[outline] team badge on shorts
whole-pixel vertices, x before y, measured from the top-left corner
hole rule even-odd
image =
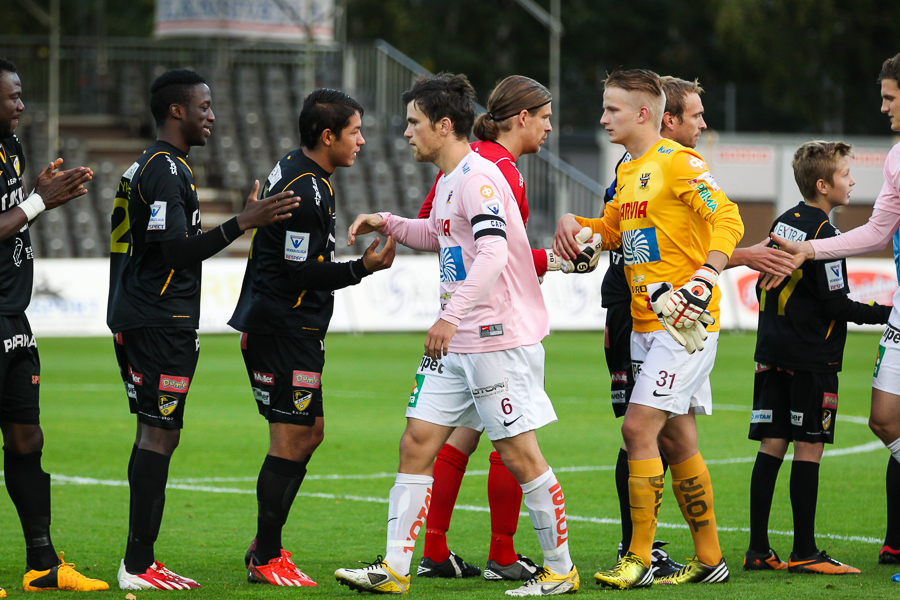
[[[301,413],[306,411],[312,400],[312,392],[307,390],[295,390],[293,393],[293,403],[296,409]]]
[[[158,404],[159,410],[162,415],[167,417],[177,409],[179,402],[179,400],[173,396],[167,395],[160,395],[158,398]]]
[[[831,410],[826,409],[822,411],[822,425],[823,431],[829,431],[832,423],[832,414],[833,414]]]

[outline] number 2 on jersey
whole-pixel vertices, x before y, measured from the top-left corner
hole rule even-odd
[[[119,189],[114,200],[114,204],[111,219],[112,226],[110,252],[113,253],[130,253],[131,240],[130,223],[128,208],[127,190],[125,190],[123,196],[123,183],[120,183]]]

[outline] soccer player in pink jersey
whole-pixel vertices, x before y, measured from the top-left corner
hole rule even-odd
[[[891,452],[886,474],[887,512],[887,528],[884,543],[879,555],[879,562],[885,564],[900,564],[900,287],[893,294],[893,310],[880,343],[878,357],[875,365],[869,425],[872,430]],[[797,242],[772,236],[782,249],[794,254],[794,264],[797,268],[807,260],[821,260],[847,257],[884,249],[900,226],[900,142],[889,151],[884,166],[884,184],[876,200],[871,217],[865,224],[839,236],[826,239]],[[882,100],[881,112],[889,116],[892,131],[900,132],[900,53],[883,63],[879,78]],[[781,282],[776,278],[767,278],[760,284],[769,288]]]
[[[544,352],[540,341],[549,333],[549,319],[538,284],[522,217],[510,187],[498,167],[471,150],[467,140],[474,120],[474,91],[464,75],[444,75],[420,77],[402,99],[407,106],[407,136],[417,161],[433,163],[445,173],[437,184],[434,207],[429,219],[405,219],[386,213],[360,215],[349,228],[348,243],[354,243],[356,235],[377,231],[415,249],[440,253],[440,316],[426,335],[425,350],[407,412],[407,426],[400,443],[400,462],[396,481],[390,493],[386,554],[363,569],[339,569],[334,573],[338,582],[360,591],[401,594],[408,592],[412,554],[430,505],[434,458],[455,427],[484,428],[503,461],[522,487],[524,499],[544,555],[543,567],[520,588],[506,591],[508,595],[521,596],[562,594],[576,591],[581,583],[569,554],[564,495],[558,481],[540,451],[534,430],[557,419],[544,387]]]

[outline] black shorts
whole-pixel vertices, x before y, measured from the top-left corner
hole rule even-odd
[[[633,322],[630,310],[630,303],[617,303],[607,308],[604,342],[605,357],[611,380],[611,400],[614,413],[617,418],[624,415],[634,387],[635,381],[631,359],[630,342]]]
[[[35,339],[26,316],[22,313],[14,316],[0,316],[0,337],[3,341],[3,352],[0,358],[0,420],[12,423],[34,425],[39,424],[40,411],[39,406],[40,362]]]
[[[139,422],[164,429],[183,429],[183,418],[187,394],[196,369],[199,352],[199,339],[195,330],[188,328],[145,328],[131,330],[114,334],[114,345],[121,376],[128,396],[131,414],[136,414]]]
[[[757,365],[754,386],[754,401],[749,434],[750,439],[759,441],[765,438],[781,439],[812,443],[833,443],[838,405],[838,374],[803,371],[792,372],[764,365]]]
[[[254,397],[260,414],[271,423],[285,423],[309,426],[314,425],[317,417],[323,417],[322,386],[321,377],[324,366],[324,344],[323,340],[241,333],[241,349]]]

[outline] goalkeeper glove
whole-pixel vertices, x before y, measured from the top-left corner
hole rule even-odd
[[[602,244],[602,237],[598,234],[594,234],[590,227],[584,227],[576,234],[575,239],[579,244],[584,244],[580,249],[579,254],[571,260],[564,261],[560,269],[565,273],[588,273],[594,271],[599,261]]]
[[[556,271],[561,270],[565,273],[573,272],[576,268],[572,261],[563,259],[551,249],[544,249],[547,260],[547,271]],[[584,227],[576,234],[575,239],[579,244],[584,244],[590,240],[592,236],[592,230],[588,227]],[[596,267],[596,260],[593,266]]]
[[[671,284],[666,282],[659,284],[651,284],[647,290],[652,292],[648,299],[648,303],[651,309],[657,316],[660,322],[669,334],[691,355],[698,350],[703,351],[704,343],[708,336],[706,325],[712,325],[715,321],[707,310],[702,312],[698,320],[702,325],[686,328],[677,328],[670,317],[664,316],[663,311],[664,307],[674,294]]]
[[[693,327],[708,306],[711,299],[712,291],[718,279],[718,273],[711,265],[705,264],[695,272],[691,280],[671,295],[663,307],[661,312],[664,316],[669,318],[674,326],[680,328],[688,328]]]

